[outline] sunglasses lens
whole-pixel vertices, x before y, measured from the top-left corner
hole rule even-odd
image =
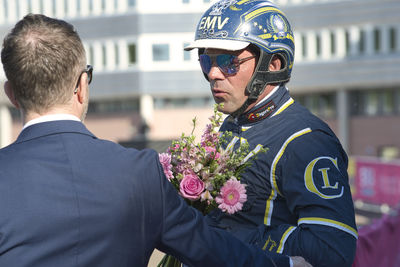
[[[208,74],[210,72],[212,64],[211,58],[207,55],[204,54],[200,55],[199,59],[202,70],[205,74]]]
[[[218,67],[224,74],[231,75],[237,73],[238,69],[237,67],[238,65],[238,60],[237,56],[228,54],[221,54],[216,56],[216,62]],[[213,62],[212,58],[209,55],[203,54],[199,57],[200,64],[203,72],[207,74],[210,72]]]
[[[222,54],[217,56],[217,64],[221,71],[228,75],[235,74],[237,71],[237,64],[234,63],[237,62],[237,56],[226,54]]]
[[[90,84],[92,80],[93,74],[93,67],[90,65],[87,66],[87,67],[88,83]]]

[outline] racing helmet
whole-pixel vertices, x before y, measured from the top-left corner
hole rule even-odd
[[[259,55],[258,62],[253,75],[246,87],[246,91],[248,98],[241,108],[240,108],[231,115],[235,117],[244,112],[251,103],[255,102],[263,91],[267,84],[282,83],[289,81],[294,61],[294,36],[290,25],[285,15],[276,5],[269,1],[263,0],[221,0],[212,5],[202,16],[197,26],[195,34],[195,41],[188,45],[185,50],[199,49],[199,54],[203,53],[204,49],[211,48],[235,51],[244,49],[250,45],[256,47],[259,51]],[[269,65],[274,55],[278,56],[281,60],[283,66],[280,71],[269,72]],[[207,73],[205,76],[208,79]]]

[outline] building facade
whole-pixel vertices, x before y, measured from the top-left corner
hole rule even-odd
[[[209,87],[200,70],[197,58],[197,51],[184,52],[183,47],[193,40],[195,27],[202,13],[215,1],[205,0],[55,0],[0,0],[0,36],[3,37],[16,21],[28,13],[41,13],[69,21],[76,27],[83,40],[87,55],[88,63],[94,65],[94,78],[90,88],[91,102],[86,122],[88,128],[98,136],[120,142],[146,137],[151,140],[162,140],[176,138],[183,132],[190,133],[192,117],[198,117],[199,132],[211,114],[213,102]],[[400,0],[276,0],[291,22],[294,31],[296,48],[295,65],[288,87],[294,97],[327,122],[337,134],[350,155],[374,156],[392,158],[400,158],[400,65]],[[2,146],[15,139],[21,127],[17,114],[0,93],[0,113],[1,121],[0,142]],[[0,83],[6,79],[0,71]]]

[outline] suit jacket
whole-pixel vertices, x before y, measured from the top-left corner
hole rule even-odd
[[[149,150],[140,151],[126,148],[112,142],[97,139],[82,123],[74,121],[55,121],[36,124],[28,127],[22,131],[16,142],[0,150],[0,267],[66,267],[77,266],[102,267],[146,266],[154,247],[175,256],[188,265],[197,266],[273,266],[270,258],[238,241],[224,232],[207,226],[201,214],[189,207],[165,178],[156,152]],[[289,266],[289,257],[278,255],[270,255],[278,266]]]

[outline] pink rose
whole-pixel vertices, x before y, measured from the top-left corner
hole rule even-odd
[[[205,150],[207,154],[207,157],[218,159],[220,155],[218,154],[220,153],[216,152],[216,148],[214,147],[207,146],[206,145]]]
[[[180,183],[180,192],[183,197],[191,200],[195,200],[199,199],[201,195],[204,190],[204,185],[203,181],[200,180],[197,175],[190,174],[184,176]]]

